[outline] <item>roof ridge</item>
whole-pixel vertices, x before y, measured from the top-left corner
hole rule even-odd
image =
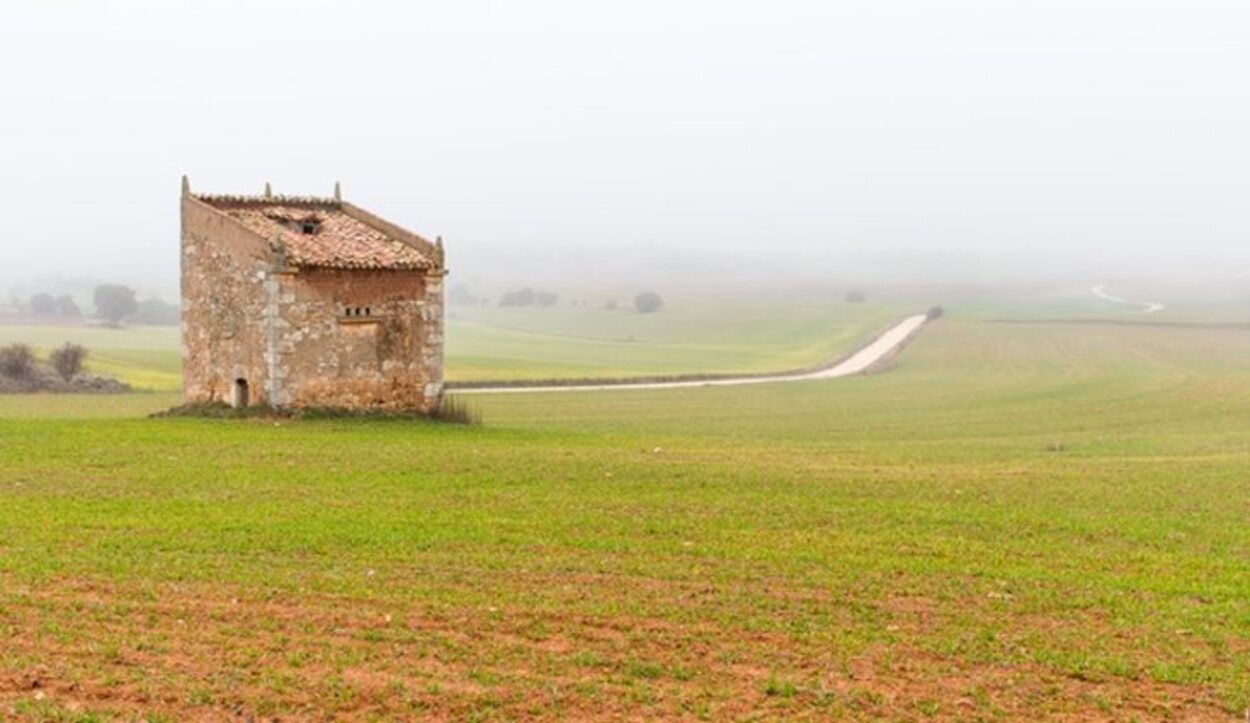
[[[320,205],[335,207],[342,207],[342,201],[336,198],[313,196],[276,195],[211,194],[196,193],[191,196],[199,201],[265,205],[297,204]]]

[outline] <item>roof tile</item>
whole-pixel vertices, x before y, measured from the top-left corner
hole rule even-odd
[[[237,220],[266,239],[280,241],[285,248],[288,263],[296,267],[309,268],[361,269],[432,269],[437,265],[419,250],[345,213],[335,202],[310,199],[223,197],[198,196],[201,200]]]

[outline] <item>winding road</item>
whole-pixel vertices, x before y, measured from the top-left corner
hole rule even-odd
[[[1091,292],[1096,296],[1105,300],[1128,305],[1141,307],[1144,313],[1149,314],[1164,310],[1166,305],[1156,302],[1136,302],[1124,299],[1113,295],[1106,291],[1106,285],[1098,285],[1091,288]]]
[[[517,393],[587,391],[635,389],[668,389],[773,383],[831,379],[862,373],[900,347],[922,328],[928,318],[926,314],[918,314],[906,318],[844,360],[818,370],[763,376],[746,376],[699,380],[687,380],[652,382],[594,383],[581,384],[492,387],[488,386],[447,389],[449,394]]]

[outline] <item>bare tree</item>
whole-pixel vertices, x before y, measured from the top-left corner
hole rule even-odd
[[[60,376],[67,381],[79,373],[88,354],[88,350],[83,346],[68,342],[53,351],[50,356],[51,363]]]
[[[14,379],[25,379],[31,376],[34,370],[34,355],[30,347],[24,344],[13,344],[0,349],[0,375]]]

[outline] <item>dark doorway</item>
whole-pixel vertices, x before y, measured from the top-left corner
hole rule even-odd
[[[243,377],[235,380],[233,388],[232,407],[237,408],[246,408],[249,404],[249,390],[248,383]]]

